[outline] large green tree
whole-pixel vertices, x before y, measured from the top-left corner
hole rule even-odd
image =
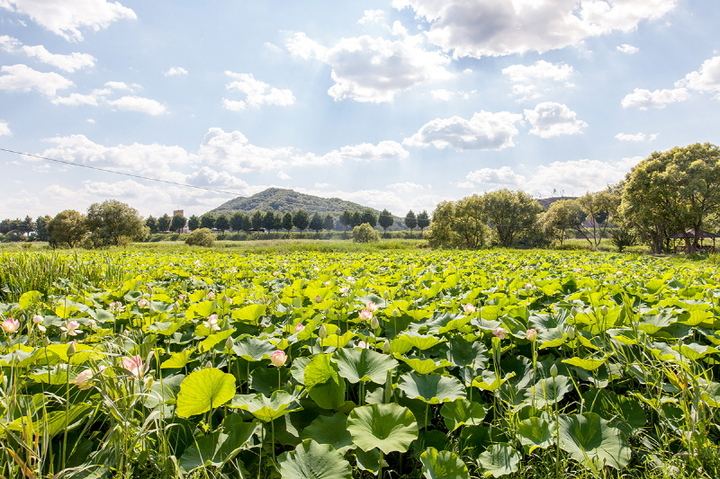
[[[171,219],[169,215],[165,214],[158,218],[157,223],[157,227],[159,232],[166,232],[170,230]]]
[[[282,220],[282,229],[287,230],[285,231],[289,232],[292,230],[293,226],[293,217],[292,213],[288,212],[287,212],[283,215]]]
[[[301,232],[308,228],[310,220],[308,213],[303,210],[299,210],[293,214],[293,225],[301,231]]]
[[[393,225],[394,221],[392,213],[385,209],[379,214],[378,222],[385,232],[387,232],[387,229]]]
[[[651,245],[654,252],[662,252],[665,239],[671,234],[680,233],[685,234],[687,251],[690,252],[698,249],[699,235],[685,233],[688,229],[692,232],[702,230],[720,207],[720,147],[709,143],[697,143],[683,147],[676,147],[664,152],[654,152],[646,159],[636,165],[627,176],[622,194],[620,213],[624,221],[638,231],[642,239]]]
[[[320,214],[316,212],[311,218],[309,224],[309,228],[317,233],[319,233],[323,228],[323,219],[320,215]]]
[[[568,230],[576,230],[580,229],[585,218],[585,214],[579,204],[574,199],[556,200],[551,204],[546,212],[541,215],[541,224],[547,235],[562,245],[567,236]]]
[[[482,197],[484,216],[489,226],[495,231],[499,244],[504,247],[511,247],[521,234],[532,234],[533,230],[538,228],[538,216],[543,210],[542,206],[528,194],[522,191],[511,191],[506,189],[485,193]]]
[[[48,222],[47,227],[48,233],[50,237],[49,242],[51,247],[55,248],[59,246],[66,245],[73,249],[84,237],[87,232],[86,217],[79,212],[74,210],[64,210],[56,215],[53,219]]]
[[[418,214],[416,218],[417,222],[417,227],[420,228],[421,232],[430,225],[430,219],[428,214],[426,210],[423,210],[422,212]]]
[[[137,210],[117,200],[107,200],[101,203],[94,203],[88,208],[87,219],[87,227],[90,232],[93,245],[97,247],[114,246],[126,244],[132,241],[140,241],[148,235],[148,229],[145,225]]]
[[[417,219],[415,214],[411,209],[406,215],[404,219],[404,224],[412,231],[416,226],[417,228]]]
[[[433,221],[428,235],[428,239],[431,247],[445,247],[475,249],[485,246],[489,232],[484,214],[484,207],[482,198],[476,194],[454,202],[446,201],[439,203],[433,213]]]
[[[174,231],[178,233],[182,232],[183,228],[187,225],[187,218],[183,215],[179,214],[175,214],[172,218],[170,227],[172,231]]]

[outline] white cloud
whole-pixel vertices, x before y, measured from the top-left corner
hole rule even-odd
[[[257,108],[265,104],[283,106],[288,106],[293,104],[295,99],[291,90],[287,89],[280,89],[272,87],[268,84],[258,80],[255,80],[253,74],[240,74],[226,71],[225,74],[237,80],[226,85],[227,90],[240,92],[246,96],[245,101],[236,101],[223,99],[223,103],[225,108],[232,111],[240,111],[245,110],[248,106]]]
[[[365,10],[362,18],[357,22],[361,24],[374,23],[378,23],[382,21],[384,17],[384,10]]]
[[[683,86],[692,89],[702,91],[720,92],[720,55],[704,61],[699,70],[691,73],[687,74],[685,78],[676,83],[676,86]]]
[[[396,183],[388,185],[387,184],[387,188],[393,190],[403,193],[405,193],[424,189],[424,186],[415,183],[409,182],[404,182],[402,183]]]
[[[404,145],[425,147],[432,145],[437,148],[454,148],[460,150],[501,150],[505,148],[514,146],[513,137],[519,133],[515,123],[522,121],[522,115],[505,112],[494,113],[482,111],[474,114],[472,118],[468,120],[456,116],[451,118],[443,119],[439,118],[431,121],[421,127],[417,133],[403,141]]]
[[[279,178],[283,180],[287,180],[291,179],[291,176],[281,170],[282,171],[279,171],[277,175],[278,177]]]
[[[11,136],[12,134],[8,124],[6,121],[1,121],[0,119],[0,136]]]
[[[66,97],[55,97],[50,101],[54,104],[74,106],[81,105],[85,105],[98,106],[98,102],[96,97],[92,95],[84,95],[76,93],[73,93]]]
[[[553,162],[547,165],[539,165],[535,171],[519,174],[507,165],[497,169],[485,168],[468,174],[465,181],[455,186],[467,188],[484,188],[488,189],[503,188],[516,188],[521,189],[535,196],[547,197],[560,192],[564,195],[573,196],[579,196],[588,192],[599,191],[622,180],[632,167],[643,160],[642,156],[618,160],[604,161],[587,159]]]
[[[524,184],[527,181],[525,177],[514,172],[513,169],[508,166],[503,166],[497,169],[491,168],[483,168],[467,174],[466,179],[470,182],[478,184],[495,185],[505,187],[516,187]]]
[[[575,72],[572,66],[561,64],[555,64],[541,60],[529,66],[517,64],[502,69],[502,73],[508,77],[516,85],[513,85],[513,92],[524,99],[536,98],[541,95],[538,92],[539,89],[549,89],[550,82],[564,82],[565,87],[573,86],[568,80]]]
[[[22,45],[20,41],[15,38],[11,37],[7,35],[0,35],[0,50],[8,52],[14,52],[18,50]]]
[[[232,175],[225,171],[216,171],[206,166],[204,166],[187,177],[187,183],[197,186],[208,187],[218,186],[222,187],[245,188],[249,185],[244,181]]]
[[[0,77],[0,90],[18,91],[27,92],[34,90],[51,97],[55,96],[58,90],[66,89],[73,85],[72,81],[56,73],[52,72],[45,73],[37,71],[23,64],[18,64],[10,66],[1,66],[0,71],[5,74]]]
[[[628,54],[634,54],[638,52],[639,52],[639,48],[633,46],[629,44],[622,44],[617,47],[617,50],[623,53]]]
[[[606,34],[616,30],[627,32],[635,29],[640,21],[659,18],[674,8],[677,0],[617,0],[611,3],[604,0],[585,0],[581,3],[574,0],[447,0],[440,2],[436,0],[392,0],[392,6],[398,9],[409,7],[420,17],[431,24],[427,38],[447,51],[453,51],[455,57],[472,57],[497,56],[534,51],[542,52],[578,44],[586,38]]]
[[[553,102],[544,102],[539,104],[532,110],[524,110],[525,117],[533,127],[529,133],[546,138],[562,135],[579,134],[588,124],[576,118],[577,114],[569,109],[566,105]]]
[[[112,22],[123,19],[136,19],[137,17],[134,11],[122,5],[118,2],[109,3],[105,0],[0,0],[0,8],[27,15],[35,22],[50,31],[57,34],[70,41],[80,41],[84,39],[80,29],[87,28],[97,31],[108,26]]]
[[[82,68],[94,66],[96,60],[92,55],[74,52],[68,55],[56,54],[52,54],[42,45],[34,46],[23,46],[21,50],[29,56],[34,57],[43,62],[51,65],[68,72],[72,72]]]
[[[333,164],[339,164],[346,160],[363,162],[378,161],[397,161],[402,160],[408,157],[409,153],[403,148],[401,144],[393,141],[381,141],[376,145],[365,143],[343,147],[338,150],[334,150],[324,155],[320,156],[313,153],[308,153],[302,156],[295,156],[292,160],[293,166],[326,165]]]
[[[651,91],[637,88],[632,92],[624,97],[621,104],[624,108],[637,108],[641,110],[646,110],[650,108],[657,108],[661,109],[666,107],[670,103],[684,101],[691,97],[686,88],[667,89]]]
[[[620,133],[616,135],[615,134],[615,138],[621,141],[643,142],[647,140],[649,142],[654,141],[658,136],[658,134],[653,134],[647,135],[643,133],[631,134]]]
[[[124,96],[118,99],[106,101],[108,104],[123,111],[132,111],[146,113],[155,116],[167,113],[167,110],[165,106],[155,100],[136,96]]]
[[[336,100],[349,99],[361,102],[382,102],[391,101],[395,94],[423,83],[451,78],[452,74],[444,67],[451,61],[448,57],[438,52],[426,51],[421,46],[422,36],[409,36],[399,40],[388,40],[366,36],[342,39],[335,45],[328,49],[311,40],[303,33],[297,33],[288,44],[288,48],[293,54],[302,58],[317,58],[329,64],[332,68],[331,76],[335,83],[327,92]]]
[[[315,183],[314,186],[314,188],[324,189],[329,187],[331,186],[330,183]]]
[[[444,89],[439,89],[435,90],[432,90],[431,93],[434,99],[444,101],[448,101],[452,98],[453,94],[454,93]]]
[[[185,68],[173,66],[173,67],[164,72],[165,77],[166,76],[185,76],[189,73],[188,72]]]
[[[291,157],[293,153],[292,148],[264,148],[250,144],[248,139],[240,131],[226,132],[219,128],[210,128],[203,141],[198,151],[198,155],[203,161],[232,173],[246,173],[254,171],[267,171],[280,168],[285,165],[287,159]]]

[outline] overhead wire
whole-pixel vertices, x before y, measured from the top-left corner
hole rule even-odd
[[[89,165],[86,165],[69,161],[56,159],[34,154],[24,153],[9,149],[4,148],[0,148],[0,151],[6,152],[23,156],[31,157],[72,166],[95,170],[99,171],[151,181],[185,187],[208,191],[221,194],[225,194],[235,196],[242,196],[241,193],[205,187],[172,181],[149,177],[142,175],[112,170]]]

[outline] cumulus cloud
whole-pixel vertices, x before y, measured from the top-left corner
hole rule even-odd
[[[466,177],[466,181],[457,185],[464,187],[481,188],[485,189],[514,188],[521,189],[533,195],[544,197],[550,196],[560,190],[564,195],[573,196],[579,196],[591,191],[599,191],[622,180],[632,167],[642,160],[642,156],[606,161],[585,159],[553,162],[547,165],[540,165],[535,170],[520,174],[507,165],[497,169],[485,168],[469,173]]]
[[[431,93],[434,99],[444,101],[449,101],[453,96],[453,92],[443,89],[438,89],[436,90],[432,90]]]
[[[83,37],[81,30],[86,28],[96,31],[105,28],[115,21],[126,19],[136,19],[137,17],[133,10],[122,5],[118,2],[109,3],[105,0],[0,0],[0,8],[26,15],[39,25],[48,30],[70,41],[82,41]]]
[[[658,137],[658,134],[653,134],[647,135],[643,133],[631,134],[620,133],[616,135],[615,134],[615,138],[621,141],[643,142],[646,141],[650,142],[654,140]]]
[[[510,81],[514,83],[513,88],[513,92],[524,99],[535,98],[540,96],[538,89],[549,89],[549,85],[554,82],[562,82],[565,87],[569,87],[573,85],[568,80],[575,72],[572,66],[561,64],[555,64],[541,60],[531,65],[512,65],[502,69],[502,73],[508,77]]]
[[[677,0],[619,0],[612,2],[601,0],[585,0],[581,3],[574,0],[499,1],[495,0],[448,0],[440,2],[433,0],[392,0],[392,6],[397,9],[410,8],[418,16],[431,24],[427,36],[434,43],[447,51],[452,51],[455,57],[476,57],[508,55],[533,51],[542,52],[578,44],[586,38],[607,34],[613,31],[627,32],[635,29],[640,21],[660,18],[675,7]]]
[[[287,44],[289,51],[300,58],[314,58],[324,61],[332,67],[331,77],[335,83],[327,93],[336,100],[350,99],[361,102],[390,102],[396,94],[417,85],[433,81],[449,79],[453,76],[446,68],[450,61],[448,57],[438,52],[422,49],[422,38],[418,36],[408,36],[400,40],[389,40],[367,36],[344,38],[331,48],[326,48],[310,39],[303,33],[297,33]]]
[[[107,101],[108,104],[122,111],[134,111],[149,114],[155,116],[167,113],[166,107],[157,101],[152,99],[135,96],[124,96],[118,99]]]
[[[384,17],[384,10],[365,10],[362,18],[357,22],[361,24],[374,23],[378,23],[382,21]]]
[[[23,46],[22,49],[28,56],[35,57],[42,62],[46,63],[68,72],[72,72],[82,68],[94,66],[96,60],[92,55],[74,52],[68,55],[56,54],[52,54],[41,44],[36,46]]]
[[[98,101],[96,97],[92,95],[86,95],[75,93],[73,93],[66,97],[56,97],[51,100],[52,104],[74,106],[83,105],[98,106]]]
[[[20,41],[15,38],[11,37],[7,35],[0,35],[0,49],[7,52],[13,52],[18,50],[22,45]]]
[[[295,99],[291,90],[287,89],[280,89],[272,87],[268,84],[255,79],[252,74],[241,74],[225,71],[226,75],[236,80],[226,85],[226,88],[230,91],[236,91],[245,95],[245,100],[237,101],[223,99],[223,104],[226,109],[233,111],[240,111],[245,110],[248,106],[257,108],[265,104],[271,105],[286,106],[292,105]]]
[[[530,131],[530,133],[544,138],[548,138],[561,135],[581,134],[583,128],[589,126],[585,122],[576,118],[577,114],[569,109],[566,105],[553,102],[541,102],[532,110],[524,110],[525,117],[533,127]]]
[[[4,75],[0,75],[0,90],[28,92],[34,90],[47,96],[54,97],[58,90],[66,89],[74,85],[72,81],[54,72],[39,72],[23,64],[17,64],[10,66],[3,66],[0,70]]]
[[[694,72],[687,74],[685,78],[676,83],[676,86],[685,87],[695,90],[701,91],[720,92],[720,55],[704,61],[699,70]]]
[[[380,161],[395,161],[402,160],[408,157],[409,153],[399,143],[392,141],[381,141],[376,145],[365,143],[343,147],[338,150],[334,150],[324,155],[317,155],[313,153],[293,157],[292,162],[293,166],[324,165],[339,164],[346,160],[363,162]]]
[[[634,54],[638,52],[639,48],[633,46],[628,44],[622,44],[617,47],[617,50],[621,52],[621,53],[630,54]]]
[[[292,156],[293,152],[292,148],[265,148],[253,145],[249,141],[240,131],[226,132],[219,128],[210,128],[203,141],[198,151],[198,156],[205,162],[232,173],[246,173],[254,171],[267,171],[280,168],[284,165],[286,160]]]
[[[389,189],[394,190],[402,193],[406,193],[419,190],[423,190],[424,186],[415,183],[409,182],[404,182],[400,183],[394,183],[386,186]]]
[[[513,137],[519,133],[515,124],[522,121],[522,115],[505,112],[492,113],[492,112],[481,111],[474,114],[471,119],[467,120],[457,116],[444,119],[439,118],[431,121],[421,127],[417,133],[403,141],[404,145],[426,147],[431,145],[437,148],[454,148],[460,150],[501,150],[505,148],[514,146]]]
[[[637,108],[641,110],[646,110],[650,108],[656,108],[660,109],[664,108],[670,103],[685,101],[691,96],[686,88],[667,89],[651,91],[644,89],[636,88],[633,92],[625,96],[621,102],[622,108]]]
[[[164,72],[165,77],[166,76],[184,76],[188,74],[188,72],[185,68],[173,66],[171,68]]]
[[[5,121],[0,120],[0,136],[11,136],[11,131],[7,122]]]

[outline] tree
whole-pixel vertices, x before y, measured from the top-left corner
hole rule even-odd
[[[86,217],[77,211],[73,210],[64,210],[56,215],[47,225],[48,232],[50,236],[50,245],[54,248],[59,246],[66,245],[73,249],[83,239],[87,232],[86,221]]]
[[[309,217],[308,213],[303,210],[298,210],[293,216],[293,225],[298,228],[301,232],[308,228],[309,222]]]
[[[379,232],[373,228],[370,224],[366,223],[362,223],[362,224],[354,227],[352,234],[354,243],[355,242],[361,243],[376,242],[380,240]]]
[[[275,229],[276,223],[276,213],[272,210],[268,210],[265,214],[263,218],[262,227],[269,231]]]
[[[94,203],[88,208],[87,219],[87,225],[93,245],[97,247],[125,245],[131,241],[139,241],[147,236],[148,230],[137,210],[122,202],[115,200],[107,200],[101,203]]]
[[[26,216],[24,220],[20,223],[19,228],[23,235],[25,236],[29,236],[29,234],[35,231],[35,223],[31,217],[27,216]]]
[[[48,223],[53,218],[48,215],[43,216],[39,216],[35,221],[36,225],[37,239],[40,241],[49,241],[50,237],[47,227]]]
[[[244,227],[247,221],[249,224],[249,219],[245,214],[240,211],[236,211],[231,217],[229,222],[230,224],[230,229],[237,232],[241,231],[245,229]]]
[[[417,227],[419,227],[421,231],[422,233],[424,229],[430,225],[430,220],[427,211],[423,210],[422,212],[417,215]]]
[[[577,230],[593,247],[597,248],[604,237],[610,221],[616,215],[620,200],[620,195],[616,188],[610,187],[606,190],[594,193],[589,193],[575,200],[580,207],[585,216],[586,221],[583,222]]]
[[[327,214],[323,222],[323,229],[330,231],[334,229],[335,225],[335,222],[332,216],[333,215]]]
[[[171,218],[166,214],[164,214],[164,215],[158,218],[158,231],[161,232],[165,232],[169,231],[171,222]]]
[[[380,213],[378,220],[380,225],[384,230],[384,232],[387,232],[387,229],[393,225],[394,219],[392,213],[385,209]]]
[[[495,231],[499,244],[504,247],[511,247],[517,238],[524,233],[530,233],[538,224],[538,214],[543,211],[542,206],[528,194],[522,191],[513,192],[506,189],[485,193],[482,197],[484,214],[489,226]]]
[[[489,232],[484,215],[483,199],[477,194],[454,202],[446,201],[439,203],[433,213],[433,219],[428,236],[430,246],[434,248],[443,247],[477,249],[485,245]]]
[[[340,215],[339,220],[338,220],[340,224],[346,227],[351,227],[352,221],[352,213],[348,210],[344,210],[342,214]]]
[[[212,215],[208,213],[204,214],[200,217],[200,228],[207,228],[212,230],[215,226],[215,217]]]
[[[685,235],[687,252],[696,251],[699,245],[699,235],[686,232],[701,231],[705,223],[720,207],[720,148],[709,143],[697,143],[683,147],[676,147],[664,152],[655,152],[635,166],[627,176],[622,193],[620,213],[624,223],[638,232],[642,240],[650,244],[654,253],[662,252],[665,239],[670,235],[681,232]]]
[[[289,232],[292,230],[293,226],[293,217],[292,213],[288,212],[287,212],[283,215],[282,220],[282,229],[287,230],[285,231]]]
[[[567,230],[573,229],[576,230],[580,229],[585,216],[577,201],[571,199],[555,201],[551,204],[546,212],[541,215],[540,221],[544,230],[548,235],[556,240],[562,245],[567,235]]]
[[[186,226],[187,220],[185,216],[180,214],[176,214],[172,217],[170,226],[171,230],[178,233],[182,232],[183,228]]]
[[[230,223],[226,215],[225,214],[221,214],[216,218],[215,223],[215,228],[219,230],[224,233],[226,231],[230,228]]]
[[[362,222],[362,213],[358,211],[354,211],[351,215],[350,226],[354,228],[355,226],[359,226]]]
[[[145,220],[145,224],[148,228],[150,233],[155,235],[158,231],[158,220],[154,217],[151,215]]]
[[[188,220],[187,226],[190,231],[194,231],[200,227],[200,219],[199,217],[195,215],[191,215]]]
[[[193,231],[189,234],[185,240],[185,244],[192,246],[197,246],[210,247],[214,244],[215,236],[210,229],[206,228],[200,228]]]
[[[258,210],[254,211],[250,219],[251,223],[251,228],[254,230],[259,230],[263,228],[263,224],[264,216],[262,212]]]
[[[309,224],[309,228],[317,233],[319,233],[323,228],[323,219],[320,215],[320,214],[316,212],[312,217],[310,220]]]
[[[369,209],[366,209],[362,212],[361,217],[361,223],[359,224],[366,223],[370,225],[370,226],[374,228],[377,224],[377,217],[373,211]]]
[[[416,226],[417,228],[417,219],[414,212],[411,209],[406,215],[404,221],[405,226],[409,228],[412,231]]]

